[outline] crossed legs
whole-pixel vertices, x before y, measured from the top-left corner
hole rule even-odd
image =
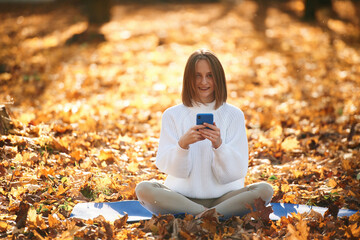
[[[164,185],[156,182],[145,181],[138,184],[135,190],[138,198],[141,204],[150,211],[155,214],[167,214],[186,213],[196,215],[204,211],[209,208],[215,208],[217,212],[218,212],[226,217],[230,217],[234,215],[241,216],[249,212],[248,205],[254,206],[255,199],[262,198],[267,205],[272,198],[273,192],[271,185],[263,182],[249,185],[241,189],[229,192],[218,198],[210,199],[198,199],[188,198],[178,193],[173,191]]]

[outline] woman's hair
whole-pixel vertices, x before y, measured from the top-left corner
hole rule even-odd
[[[196,78],[196,63],[201,59],[207,60],[211,68],[212,73],[214,80],[215,89],[214,93],[215,101],[215,109],[221,106],[226,101],[227,97],[227,92],[225,74],[222,66],[218,58],[210,51],[206,49],[199,49],[190,55],[185,67],[183,79],[182,98],[183,103],[185,106],[192,107],[193,105],[193,100],[197,100],[196,98],[197,96],[195,84]]]

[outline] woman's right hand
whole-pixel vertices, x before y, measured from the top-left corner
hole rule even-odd
[[[197,130],[202,129],[206,127],[203,125],[195,125],[195,126],[191,128],[179,139],[178,143],[180,147],[184,149],[188,149],[190,144],[192,144],[196,142],[204,140],[205,138],[201,136],[201,132]]]

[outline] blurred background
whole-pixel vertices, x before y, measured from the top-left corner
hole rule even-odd
[[[261,86],[271,94],[281,95],[289,94],[289,89],[301,84],[296,95],[307,95],[314,91],[312,84],[325,78],[352,78],[351,74],[358,74],[358,64],[359,24],[359,1],[303,0],[203,0],[191,1],[157,0],[132,1],[112,0],[97,1],[67,0],[0,0],[1,17],[0,84],[2,102],[14,102],[14,106],[25,104],[32,106],[43,105],[55,98],[69,102],[80,99],[93,97],[109,92],[105,97],[114,96],[117,100],[126,98],[130,101],[140,101],[152,105],[160,101],[158,95],[166,90],[164,105],[169,105],[169,96],[177,97],[180,91],[181,80],[184,63],[188,55],[195,49],[202,47],[208,47],[220,56],[226,69],[230,90],[230,97],[235,99],[244,98],[249,91],[256,95],[256,89]],[[355,64],[350,72],[334,66],[335,57],[353,59],[345,64]],[[322,72],[315,76],[314,70]],[[142,89],[137,88],[141,81]]]
[[[56,122],[63,125],[75,123],[80,130],[101,131],[111,128],[124,133],[118,125],[118,120],[123,118],[147,125],[140,130],[156,137],[159,130],[159,119],[164,109],[180,102],[180,98],[183,69],[188,56],[196,49],[204,47],[210,49],[218,55],[225,68],[229,91],[229,101],[244,110],[247,115],[249,131],[266,131],[277,126],[288,127],[304,119],[308,122],[316,113],[321,115],[317,123],[321,125],[325,116],[327,124],[343,120],[349,130],[359,113],[359,93],[360,55],[359,51],[360,37],[359,19],[360,1],[350,0],[209,0],[187,1],[163,0],[126,1],[120,0],[89,1],[81,0],[0,0],[0,103],[7,106],[13,117],[25,125]]]

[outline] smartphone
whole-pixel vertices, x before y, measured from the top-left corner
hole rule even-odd
[[[213,118],[213,114],[211,113],[199,113],[198,115],[197,113],[196,119],[196,123],[197,125],[201,125],[206,122],[206,123],[213,124],[214,122]],[[209,129],[211,128],[206,127]]]

